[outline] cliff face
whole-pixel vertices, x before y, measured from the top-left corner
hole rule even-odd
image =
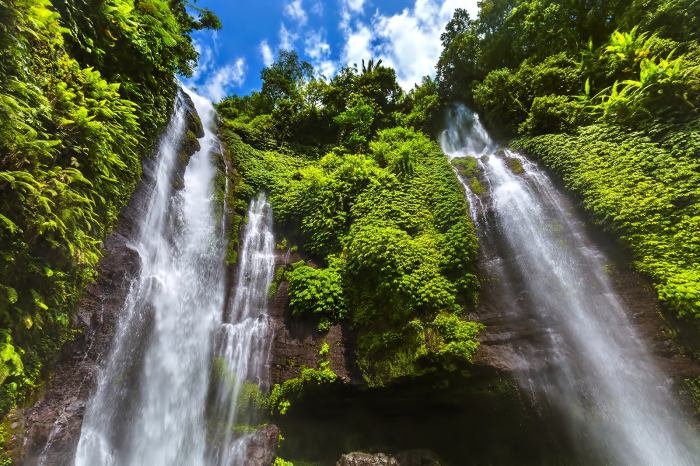
[[[137,233],[138,221],[145,213],[150,193],[154,187],[153,158],[144,161],[143,177],[129,203],[120,213],[117,226],[104,242],[103,255],[98,270],[98,279],[88,286],[80,302],[75,321],[77,337],[65,347],[41,397],[33,406],[17,410],[9,416],[13,427],[13,456],[24,465],[36,465],[43,458],[43,463],[57,466],[71,464],[79,438],[86,403],[95,386],[101,362],[110,349],[122,308],[133,278],[139,271],[140,263],[139,256],[130,246],[130,241]],[[196,139],[203,135],[202,127],[191,100],[181,92],[187,111],[187,134],[180,147],[179,166],[173,177],[173,183],[176,188],[183,175],[190,157],[200,147]]]
[[[352,334],[349,326],[342,324],[334,324],[328,332],[318,332],[317,327],[318,320],[306,317],[293,317],[288,305],[288,282],[282,281],[271,301],[269,311],[274,321],[274,332],[271,363],[271,383],[280,383],[298,376],[301,367],[317,367],[319,359],[319,352],[324,342],[330,346],[327,356],[331,368],[338,376],[343,383],[356,384],[364,384],[356,366]],[[277,250],[276,255],[276,267],[284,267],[302,259],[301,255]]]
[[[578,455],[575,443],[569,436],[569,426],[546,406],[539,405],[517,384],[518,348],[524,345],[537,346],[544,330],[525,314],[515,319],[509,309],[518,298],[518,289],[509,290],[516,295],[504,294],[498,282],[506,278],[493,275],[492,262],[494,258],[488,245],[482,245],[479,267],[482,284],[479,306],[472,317],[486,324],[472,370],[457,374],[440,374],[433,377],[399,380],[385,388],[368,389],[356,368],[352,329],[337,324],[327,333],[318,333],[314,319],[291,316],[285,282],[281,283],[269,309],[276,322],[271,367],[273,384],[298,376],[302,366],[316,367],[319,359],[318,353],[324,341],[330,345],[330,366],[338,375],[342,383],[310,391],[293,402],[287,414],[274,419],[285,437],[279,453],[283,458],[332,464],[343,453],[354,451],[383,451],[389,454],[419,448],[433,451],[450,464],[459,464],[464,451],[469,451],[474,464],[491,462],[497,457],[506,463],[519,461],[538,463],[560,459],[564,461]],[[695,362],[682,354],[669,336],[669,325],[662,319],[655,292],[648,280],[630,268],[630,258],[619,252],[619,246],[606,234],[591,227],[589,233],[591,240],[607,257],[607,270],[615,290],[631,312],[631,319],[640,337],[649,343],[657,365],[676,382],[697,376],[700,370]],[[277,267],[301,260],[301,256],[278,252]],[[512,264],[504,263],[501,267],[507,270]],[[410,464],[397,458],[398,464]],[[532,366],[541,362],[527,361]]]

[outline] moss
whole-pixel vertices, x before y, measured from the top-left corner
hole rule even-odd
[[[211,156],[214,162],[214,166],[216,167],[216,173],[213,182],[213,205],[215,218],[224,218],[224,208],[228,201],[226,194],[227,183],[226,170],[223,159],[223,155],[218,153],[213,153]]]
[[[285,280],[286,274],[286,267],[280,265],[276,270],[272,281],[268,290],[268,297],[271,299],[276,295],[279,289],[280,284]]]
[[[10,431],[9,425],[7,424],[10,422],[6,419],[0,424],[0,466],[11,466],[13,463],[9,449],[9,444],[11,436]]]
[[[402,330],[367,331],[360,335],[358,343],[358,364],[368,385],[374,387],[382,386],[394,380],[404,378],[415,378],[439,371],[453,372],[469,368],[479,344],[475,337],[485,328],[482,324],[465,320],[454,314],[444,312],[437,315],[431,322],[425,323],[417,319],[412,320]]]
[[[338,377],[329,366],[329,362],[325,361],[316,369],[306,367],[302,367],[299,376],[285,381],[281,384],[275,384],[267,400],[267,406],[269,410],[273,415],[278,414],[284,415],[291,406],[293,401],[301,397],[304,393],[317,388],[334,384],[338,381]]]
[[[178,156],[178,160],[181,167],[185,168],[188,164],[191,156],[195,153],[201,148],[198,137],[196,135],[192,130],[188,128],[183,138]]]
[[[477,178],[472,178],[469,184],[470,189],[475,195],[479,195],[484,194],[485,190],[480,182]]]
[[[506,157],[506,163],[507,167],[511,170],[511,172],[517,175],[521,175],[525,172],[523,167],[521,161],[517,159],[512,157],[508,157],[507,159]]]
[[[466,178],[470,178],[478,176],[478,160],[474,157],[460,157],[452,159],[451,163],[457,170],[460,175]]]
[[[186,112],[186,127],[189,128],[189,132],[191,132],[195,139],[200,138],[204,136],[204,130],[202,122],[200,117],[195,110],[193,112],[193,102],[192,104],[192,110]]]
[[[438,349],[408,338],[405,345],[387,343],[396,335],[404,335],[413,319],[431,329],[433,319],[442,311],[459,312],[476,302],[478,282],[474,273],[477,248],[475,229],[469,220],[466,202],[453,170],[436,144],[420,133],[399,127],[382,132],[369,143],[370,154],[349,154],[338,148],[316,161],[302,154],[258,150],[243,142],[239,126],[224,116],[221,135],[237,173],[233,180],[237,199],[246,200],[262,189],[269,193],[277,229],[287,236],[279,247],[288,247],[291,242],[300,244],[321,267],[310,267],[302,263],[288,271],[290,307],[296,316],[312,315],[318,318],[317,327],[320,332],[328,331],[332,324],[349,319],[360,337],[358,360],[366,379],[380,385],[398,377],[421,373],[424,365],[440,361],[416,356],[422,351],[429,353]],[[478,171],[476,158],[456,163],[475,175]],[[481,192],[476,179],[474,189]]]
[[[472,192],[477,195],[482,195],[485,191],[479,179],[480,171],[478,165],[478,161],[476,157],[460,157],[458,158],[452,159],[451,164],[457,171],[459,175],[467,184]]]
[[[279,457],[276,457],[274,461],[272,466],[295,466],[295,463],[283,459]]]
[[[10,466],[17,463],[13,460],[17,458],[22,448],[21,441],[25,432],[24,433],[22,422],[17,422],[20,415],[18,410],[12,410],[0,423],[0,466]]]
[[[700,377],[684,379],[683,384],[683,391],[685,391],[691,400],[694,406],[696,414],[700,414]]]

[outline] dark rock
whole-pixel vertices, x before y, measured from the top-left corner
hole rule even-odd
[[[401,466],[397,459],[392,456],[387,455],[383,453],[379,453],[373,454],[361,452],[353,452],[344,455],[337,461],[336,466]]]
[[[200,118],[195,109],[194,103],[190,97],[186,94],[182,93],[181,97],[186,106],[187,110],[186,115],[186,125],[194,134],[196,138],[200,138],[204,136],[204,131],[202,123]]]
[[[317,331],[318,320],[311,318],[293,317],[288,306],[288,290],[286,282],[282,282],[270,302],[269,311],[274,323],[274,333],[271,374],[272,383],[280,383],[298,376],[302,366],[317,368],[319,361],[319,350],[324,342],[329,344],[329,352],[326,357],[330,360],[330,368],[337,374],[341,381],[359,384],[364,383],[355,365],[353,338],[348,326],[339,324],[331,326],[328,332]],[[276,266],[280,268],[303,259],[301,254],[276,250]]]
[[[276,458],[277,448],[279,441],[280,431],[278,427],[272,424],[268,424],[260,428],[249,436],[246,440],[246,447],[245,462],[246,466],[268,466],[272,464]]]
[[[428,450],[407,450],[395,454],[389,455],[382,453],[376,453],[354,452],[343,455],[337,462],[335,466],[440,466],[441,462],[435,454]]]

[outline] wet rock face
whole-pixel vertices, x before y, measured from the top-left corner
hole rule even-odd
[[[436,455],[432,452],[427,450],[410,450],[391,455],[380,453],[373,454],[361,452],[355,452],[346,454],[341,457],[336,464],[336,466],[440,466],[440,461]]]
[[[353,338],[347,325],[336,324],[332,326],[328,332],[318,332],[316,319],[304,317],[293,317],[288,306],[287,282],[281,282],[269,304],[269,311],[274,323],[274,331],[271,367],[271,383],[280,383],[298,376],[302,366],[317,368],[319,359],[319,350],[324,342],[328,343],[329,349],[327,357],[330,361],[330,367],[344,383],[361,384],[363,382],[354,362]],[[283,267],[303,259],[298,253],[291,254],[284,251],[276,250],[276,268]]]
[[[182,99],[186,109],[185,123],[188,128],[178,150],[178,162],[175,166],[175,169],[172,178],[172,185],[175,190],[180,190],[184,188],[184,175],[191,156],[200,149],[200,144],[198,139],[204,136],[203,126],[200,119],[195,110],[194,104],[189,96],[183,93]]]
[[[140,187],[129,205],[122,214],[118,227],[105,242],[105,254],[99,268],[99,276],[96,282],[89,286],[83,296],[76,319],[78,328],[83,332],[64,349],[44,397],[33,406],[20,413],[25,417],[26,432],[20,448],[24,465],[36,465],[42,455],[46,455],[45,464],[58,465],[71,464],[80,433],[86,402],[96,382],[99,369],[99,362],[109,347],[116,327],[119,312],[126,296],[131,278],[138,272],[139,260],[137,253],[128,247],[128,240],[136,219],[144,206],[145,190]]]
[[[246,443],[246,452],[245,456],[246,460],[245,464],[249,466],[268,466],[274,463],[277,451],[277,446],[279,441],[280,429],[276,426],[271,424],[262,427],[252,434]]]
[[[17,422],[25,427],[14,437],[17,464],[32,466],[38,464],[42,458],[45,465],[60,466],[73,464],[86,404],[96,384],[101,361],[108,352],[115,332],[119,316],[132,279],[139,272],[140,262],[138,254],[130,246],[130,241],[137,233],[138,221],[145,213],[150,193],[153,186],[152,168],[153,160],[148,158],[144,163],[144,174],[129,203],[122,211],[115,229],[105,240],[102,260],[98,266],[98,279],[87,287],[81,299],[75,319],[75,326],[80,333],[62,352],[42,398],[32,406],[16,412]],[[188,123],[191,134],[202,134],[202,128],[191,101],[185,103],[189,107]],[[185,142],[182,147],[183,155],[183,173],[187,162],[199,145]]]

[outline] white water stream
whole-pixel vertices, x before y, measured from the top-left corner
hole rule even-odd
[[[518,292],[503,311],[514,315],[532,312],[531,321],[544,337],[543,344],[536,348],[524,345],[515,352],[512,363],[522,386],[536,397],[544,399],[566,418],[582,450],[596,450],[588,457],[605,464],[644,465],[700,465],[697,439],[677,405],[670,382],[656,367],[651,356],[630,321],[629,313],[616,293],[606,272],[604,255],[589,240],[581,222],[567,207],[566,198],[553,184],[545,172],[521,155],[507,150],[499,152],[474,114],[461,105],[451,112],[448,128],[441,135],[440,142],[448,158],[476,156],[486,192],[485,196],[477,196],[463,183],[483,244],[501,243],[502,247],[493,249],[491,261],[501,263],[498,276],[504,293]],[[508,271],[518,279],[509,280],[502,265],[507,260],[513,270]],[[521,165],[524,173],[518,174],[510,168],[507,159],[512,159],[510,165]]]
[[[100,373],[96,389],[87,406],[75,460],[75,466],[193,466],[215,464],[243,464],[245,438],[234,433],[236,402],[241,386],[247,380],[259,385],[267,382],[270,329],[266,316],[266,298],[274,267],[270,208],[263,195],[252,203],[240,258],[239,279],[231,310],[225,309],[225,246],[221,218],[216,218],[214,183],[216,169],[212,158],[220,146],[214,131],[216,114],[211,102],[188,91],[202,120],[205,135],[200,140],[201,149],[192,156],[185,171],[183,190],[175,190],[172,182],[186,129],[185,101],[179,97],[170,125],[161,140],[153,169],[154,186],[137,235],[131,246],[139,253],[141,267],[122,310],[111,351]],[[226,368],[237,375],[233,387],[217,386],[208,391],[215,360],[223,360]],[[210,416],[226,419],[225,438],[219,441],[212,454]],[[212,402],[209,393],[216,393],[215,409],[206,409]]]
[[[267,312],[268,306],[268,290],[272,281],[275,267],[274,240],[272,232],[272,212],[265,196],[261,194],[251,202],[239,257],[239,269],[234,299],[226,314],[226,319],[219,332],[216,352],[220,370],[213,411],[221,420],[224,427],[223,434],[218,447],[212,448],[213,463],[223,466],[245,464],[246,441],[249,436],[235,436],[236,425],[251,420],[241,418],[237,404],[246,387],[266,387],[269,382],[269,364],[272,328]]]

